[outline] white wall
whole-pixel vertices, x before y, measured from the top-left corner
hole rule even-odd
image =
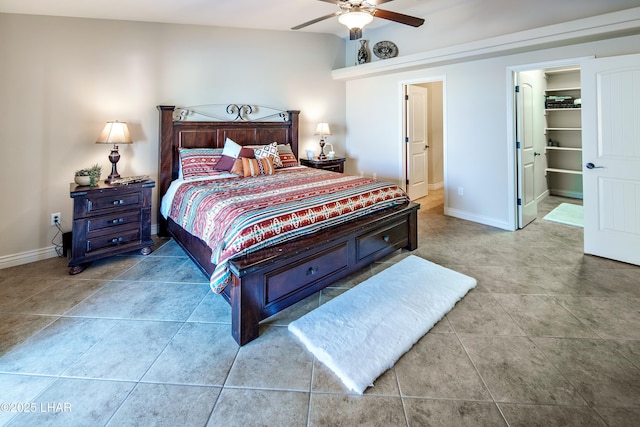
[[[371,77],[363,77],[347,81],[347,151],[359,170],[398,182],[402,181],[401,118],[401,88],[403,84],[429,80],[439,76],[445,76],[445,154],[445,209],[447,214],[506,229],[515,229],[514,204],[514,183],[510,179],[515,157],[511,137],[507,131],[510,118],[507,113],[508,85],[509,76],[506,70],[510,67],[548,61],[591,56],[610,56],[640,52],[640,35],[607,40],[541,50],[487,59]],[[463,187],[463,196],[458,195],[458,187]]]
[[[55,229],[49,225],[50,213],[61,211],[65,230],[71,229],[72,201],[69,196],[69,186],[75,170],[98,163],[102,166],[104,178],[110,170],[109,146],[93,144],[105,123],[115,119],[129,123],[134,145],[122,146],[118,170],[123,176],[145,174],[157,177],[158,104],[189,106],[214,103],[248,103],[301,111],[301,147],[319,148],[313,132],[319,120],[331,122],[333,144],[338,156],[344,153],[345,83],[331,79],[330,70],[344,66],[344,40],[332,35],[100,20],[0,14],[0,142],[3,151],[0,172],[0,199],[2,203],[0,226],[0,268],[54,255],[51,244]]]

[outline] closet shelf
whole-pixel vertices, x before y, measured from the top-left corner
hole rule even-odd
[[[549,172],[564,173],[571,174],[582,175],[582,171],[566,169],[550,168],[546,168],[546,171]]]
[[[544,150],[546,163],[545,168],[545,173],[547,180],[547,187],[551,195],[558,195],[566,197],[582,197],[582,110],[581,105],[575,101],[581,99],[580,74],[580,67],[565,67],[545,71],[546,82],[544,112],[543,111],[545,121],[544,132],[548,143],[553,144],[545,146]]]
[[[551,146],[547,146],[546,149],[549,150],[557,150],[576,151],[582,151],[582,148],[568,147]]]
[[[581,87],[577,86],[579,87],[567,87],[551,88],[547,87],[545,90],[545,92],[549,92],[576,91],[581,90]]]
[[[581,70],[579,66],[570,66],[568,67],[564,67],[553,69],[549,69],[545,70],[545,74],[549,75],[550,74],[565,74],[569,72],[578,72]]]

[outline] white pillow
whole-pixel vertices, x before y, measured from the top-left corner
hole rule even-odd
[[[229,138],[227,138],[224,147],[220,161],[215,165],[215,170],[224,171],[231,171],[235,162],[239,155],[242,148],[242,146],[238,144]]]

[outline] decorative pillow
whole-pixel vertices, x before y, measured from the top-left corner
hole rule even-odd
[[[255,158],[255,155],[254,148],[246,147],[242,147],[238,156],[238,157]]]
[[[215,169],[219,171],[230,171],[233,167],[235,161],[238,157],[242,148],[242,147],[229,138],[227,138],[225,142],[224,148],[222,152],[222,156]]]
[[[240,157],[235,160],[235,161],[230,173],[235,174],[240,176],[244,176],[243,162],[242,159],[247,157]]]
[[[180,176],[184,178],[188,178],[200,176],[210,176],[216,174],[216,166],[221,159],[223,150],[221,149],[209,149],[205,148],[183,149],[185,148],[179,150],[180,162]]]
[[[278,154],[277,142],[273,142],[273,143],[259,147],[254,150],[255,156],[256,159],[260,159],[270,157],[273,159],[273,163],[276,168],[282,167],[282,163]]]
[[[244,171],[243,167],[242,158],[255,158],[254,149],[247,147],[242,147],[239,154],[238,158],[236,159],[230,172],[237,175],[242,176],[244,175]]]
[[[242,164],[244,175],[244,177],[264,175],[270,175],[274,173],[275,167],[274,169],[273,157],[266,157],[262,158],[257,158],[253,159],[249,158],[242,158]]]
[[[282,165],[281,167],[284,168],[290,167],[299,166],[298,160],[292,150],[290,144],[278,144],[277,147],[278,151],[278,155],[281,161]]]

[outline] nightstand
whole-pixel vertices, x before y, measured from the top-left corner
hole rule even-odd
[[[154,181],[148,180],[142,182],[125,185],[111,185],[101,182],[95,187],[79,186],[73,182],[70,186],[70,195],[74,203],[73,211],[72,244],[69,259],[69,274],[77,274],[83,271],[92,261],[140,249],[141,255],[149,255],[154,244],[151,238],[151,223],[152,189],[155,185]]]
[[[311,160],[306,158],[301,158],[300,163],[301,165],[319,169],[327,170],[342,173],[344,173],[344,164],[347,158],[338,158],[322,160],[315,158]]]

